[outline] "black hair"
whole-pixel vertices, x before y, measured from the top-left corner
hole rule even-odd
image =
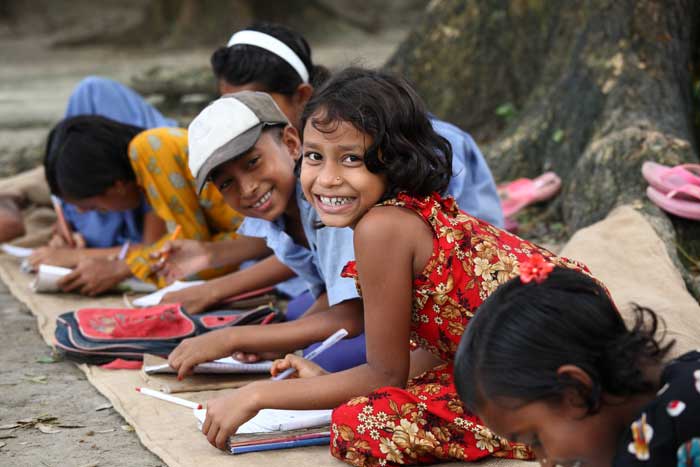
[[[259,83],[265,92],[274,92],[289,96],[294,94],[298,86],[302,83],[302,79],[294,68],[286,61],[277,55],[265,49],[256,46],[244,44],[239,44],[231,47],[225,46],[219,47],[212,55],[210,60],[215,76],[233,85],[244,85],[250,83]],[[286,44],[301,60],[309,73],[310,84],[315,87],[319,85],[329,77],[329,71],[323,66],[314,65],[311,58],[311,49],[304,37],[292,30],[282,25],[261,22],[249,26],[246,30],[258,31],[269,35]]]
[[[384,195],[384,199],[393,197],[401,191],[405,191],[414,196],[428,196],[434,192],[443,193],[448,186],[452,173],[452,152],[450,142],[436,133],[431,123],[424,103],[407,81],[397,76],[380,71],[351,67],[336,74],[315,93],[306,105],[301,119],[302,129],[309,123],[318,131],[331,132],[343,121],[350,123],[359,131],[371,137],[372,141],[365,154],[365,164],[370,172],[385,175],[387,182],[387,190]]]
[[[652,310],[634,304],[632,327],[628,328],[603,286],[585,274],[574,270],[556,267],[542,283],[523,284],[518,276],[501,286],[480,306],[468,325],[457,352],[455,363],[455,383],[459,394],[466,406],[476,413],[488,399],[503,406],[522,405],[539,400],[560,401],[566,388],[577,392],[589,414],[597,413],[603,401],[600,395],[630,396],[655,390],[654,383],[646,379],[642,370],[647,365],[661,362],[675,342],[663,343],[665,331],[658,339],[660,320]],[[593,383],[591,389],[576,380],[558,376],[557,369],[566,364],[576,365],[589,375]]]
[[[130,181],[136,179],[128,157],[128,146],[131,141],[143,128],[125,124],[96,115],[86,115],[66,119],[58,123],[51,131],[48,138],[44,158],[45,173],[51,192],[63,198],[80,199],[101,195],[118,180]]]

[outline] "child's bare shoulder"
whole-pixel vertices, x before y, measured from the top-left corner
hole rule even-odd
[[[424,221],[414,212],[404,208],[396,206],[379,206],[371,209],[362,217],[355,227],[354,234],[356,241],[395,241],[404,238],[415,238],[424,229],[429,236],[429,228]]]

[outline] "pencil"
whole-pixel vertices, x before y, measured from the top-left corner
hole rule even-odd
[[[202,405],[191,401],[163,393],[159,391],[153,390],[148,388],[136,387],[135,390],[140,393],[146,395],[159,399],[180,405],[186,407],[194,409],[202,409]]]
[[[178,239],[181,233],[182,229],[181,225],[178,224],[172,233],[170,237],[170,241],[173,241]],[[170,251],[165,251],[161,256],[161,257],[160,261],[163,262],[167,260],[169,256]]]

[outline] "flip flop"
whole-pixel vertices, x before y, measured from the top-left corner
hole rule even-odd
[[[510,217],[525,207],[531,204],[547,200],[555,196],[561,187],[561,179],[553,172],[547,172],[533,179],[522,178],[498,186],[498,191],[503,211],[504,217]]]
[[[680,217],[693,220],[700,220],[700,186],[687,184],[677,189],[665,194],[651,186],[647,187],[646,193],[650,200],[656,205],[665,211]],[[677,197],[682,194],[688,199],[681,199]]]
[[[683,164],[672,167],[667,166],[653,162],[647,161],[642,166],[642,175],[651,186],[656,190],[662,193],[668,193],[672,191],[678,191],[678,189],[686,185],[692,185],[700,187],[700,164]],[[693,199],[693,196],[681,191],[677,193],[679,198]]]

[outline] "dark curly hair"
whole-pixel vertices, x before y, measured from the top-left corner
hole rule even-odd
[[[601,397],[602,393],[620,396],[629,396],[654,390],[654,384],[645,378],[642,370],[647,365],[661,362],[675,342],[663,344],[664,332],[658,337],[660,320],[651,309],[634,305],[634,321],[631,327],[627,327],[604,287],[587,275],[570,269],[555,268],[543,283],[522,284],[519,277],[512,279],[498,288],[480,307],[467,326],[455,359],[455,382],[459,395],[468,407],[475,412],[488,400],[508,406],[507,401],[517,401],[516,406],[540,400],[560,400],[565,389],[572,388],[579,394],[589,414],[596,413],[604,402]],[[588,388],[576,380],[560,377],[556,371],[564,364],[576,365],[590,376],[594,387]]]
[[[251,45],[241,44],[230,47],[224,45],[215,50],[210,60],[213,71],[216,77],[237,86],[253,83],[259,83],[265,92],[273,92],[290,96],[294,94],[298,86],[302,83],[302,79],[292,66],[277,55],[265,49]],[[246,30],[258,31],[269,35],[281,41],[291,48],[304,64],[309,73],[311,86],[318,86],[329,77],[329,71],[323,66],[314,65],[311,58],[311,50],[306,40],[298,33],[282,25],[261,22],[249,26]]]
[[[414,196],[427,196],[434,192],[443,193],[447,187],[452,175],[452,152],[450,143],[433,129],[425,105],[406,80],[385,72],[352,67],[339,72],[318,89],[307,104],[302,115],[302,129],[309,123],[320,132],[331,132],[343,121],[350,123],[359,131],[371,137],[373,143],[366,149],[365,164],[370,172],[385,175],[387,182],[387,189],[383,199],[394,197],[403,190]]]
[[[94,115],[86,115],[66,119],[58,123],[51,131],[48,137],[44,159],[45,173],[51,192],[60,197],[72,199],[82,199],[102,194],[118,180],[135,180],[135,175],[128,159],[128,147],[131,140],[144,129]]]

